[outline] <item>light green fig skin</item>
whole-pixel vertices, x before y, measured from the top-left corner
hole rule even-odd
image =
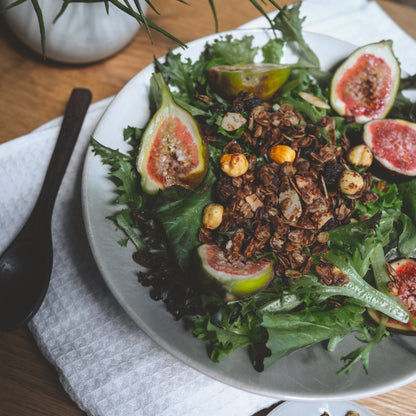
[[[154,179],[148,172],[147,166],[149,155],[153,146],[153,141],[157,133],[159,128],[166,118],[172,115],[179,118],[188,128],[198,148],[198,164],[196,168],[186,176],[177,177],[177,184],[192,189],[197,187],[204,177],[208,168],[208,147],[201,136],[198,124],[190,113],[175,103],[169,89],[164,80],[162,74],[158,73],[152,76],[151,83],[154,88],[158,88],[161,94],[160,101],[160,106],[148,124],[143,134],[136,162],[136,168],[141,177],[141,187],[146,193],[155,194],[160,190],[165,190],[164,184]]]
[[[266,101],[270,100],[276,93],[281,86],[286,82],[290,75],[291,69],[277,64],[246,64],[248,65],[218,66],[212,67],[207,70],[207,76],[210,83],[217,92],[224,97],[230,99],[235,98],[240,91],[253,94]]]
[[[384,109],[380,114],[373,116],[360,115],[355,117],[355,121],[362,124],[375,119],[383,119],[388,113],[393,105],[399,89],[401,73],[400,65],[398,60],[394,54],[391,40],[385,40],[378,42],[365,45],[355,50],[336,70],[332,78],[330,88],[330,105],[340,116],[347,116],[348,111],[345,104],[338,96],[336,92],[338,83],[341,81],[346,71],[354,66],[359,58],[365,54],[371,54],[377,57],[384,59],[391,69],[393,82],[387,104]]]
[[[225,299],[229,301],[238,298],[240,298],[254,294],[264,289],[268,286],[274,275],[273,261],[271,260],[267,263],[265,263],[266,267],[258,266],[262,268],[258,272],[247,275],[242,273],[238,274],[233,274],[218,270],[211,266],[208,261],[207,249],[209,249],[209,244],[204,244],[198,247],[197,252],[200,262],[200,266],[204,277],[215,282],[220,285],[225,292]]]

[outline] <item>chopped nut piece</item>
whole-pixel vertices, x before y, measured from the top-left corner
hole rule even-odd
[[[320,232],[317,236],[317,241],[320,243],[326,243],[328,241],[329,237],[329,236],[328,232]]]
[[[197,99],[205,103],[205,104],[209,104],[211,101],[211,100],[208,96],[200,94],[201,95],[198,95]]]
[[[331,107],[327,103],[315,96],[311,94],[304,92],[299,92],[299,94],[297,94],[307,102],[319,108],[326,109],[330,109]]]
[[[280,189],[279,202],[280,208],[284,217],[290,222],[294,222],[299,219],[302,214],[302,208],[300,199],[298,195],[294,189],[289,188],[289,180],[282,181]]]
[[[264,206],[260,199],[258,198],[256,194],[251,194],[245,198],[246,200],[249,204],[253,212],[257,210],[259,208]]]
[[[269,153],[271,159],[277,163],[282,164],[286,162],[292,162],[295,160],[296,156],[296,152],[290,146],[284,145],[276,145],[271,148],[271,149]]]
[[[335,120],[328,116],[321,119],[318,127],[307,123],[292,106],[285,104],[270,105],[251,95],[241,94],[233,101],[234,112],[248,112],[247,123],[244,127],[244,132],[239,140],[231,140],[223,148],[224,154],[220,161],[225,174],[217,181],[214,194],[224,207],[223,219],[219,227],[220,234],[202,226],[199,236],[203,240],[225,247],[225,255],[229,261],[239,260],[243,262],[255,253],[264,254],[272,252],[275,259],[275,270],[278,275],[296,277],[308,272],[312,266],[315,256],[324,255],[329,251],[327,230],[350,222],[356,199],[361,203],[373,202],[378,196],[372,192],[374,181],[370,174],[364,172],[352,185],[345,180],[351,175],[355,177],[356,173],[346,169],[347,154],[351,146],[345,134],[341,139],[341,145],[336,142]],[[348,279],[342,272],[333,269],[323,261],[320,270],[320,279],[324,284],[339,285],[347,283]],[[279,149],[284,162],[275,161],[271,155]],[[258,163],[258,156],[270,156],[270,163]],[[329,142],[323,141],[320,132],[324,129]],[[215,132],[208,130],[206,134],[213,136]],[[394,283],[390,283],[390,289],[394,291]],[[224,241],[225,232],[229,240]],[[287,153],[281,152],[283,148]]]
[[[364,181],[362,176],[358,172],[351,170],[343,170],[339,183],[340,191],[344,194],[348,196],[352,196],[357,195],[361,192],[364,186]]]
[[[347,161],[352,164],[359,167],[370,167],[373,161],[373,156],[371,151],[365,144],[361,144],[356,146],[349,150],[347,154]]]
[[[205,228],[211,229],[215,229],[219,227],[222,221],[223,217],[224,209],[222,205],[214,203],[211,203],[205,207],[203,215],[203,219],[202,221]]]
[[[247,172],[249,165],[248,161],[244,154],[240,153],[234,153],[232,154],[225,154],[221,157],[220,162],[223,172],[232,177],[238,177],[243,175]]]
[[[227,112],[223,118],[221,124],[221,126],[224,130],[229,131],[234,131],[238,129],[244,125],[247,121],[240,113],[235,113]]]
[[[333,218],[332,214],[328,212],[329,213],[314,213],[312,217],[318,229],[320,229],[329,221]]]

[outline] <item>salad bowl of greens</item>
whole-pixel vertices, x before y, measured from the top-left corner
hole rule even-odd
[[[97,126],[85,161],[82,188],[83,213],[88,237],[96,262],[107,285],[117,300],[136,323],[161,346],[185,363],[209,376],[236,387],[263,395],[290,400],[351,400],[378,394],[397,388],[416,379],[416,338],[389,333],[367,320],[366,306],[396,310],[396,306],[384,297],[372,291],[363,277],[370,268],[370,254],[382,239],[387,247],[393,239],[401,242],[409,255],[413,254],[414,225],[399,214],[403,202],[398,192],[385,194],[383,203],[373,207],[372,218],[367,229],[358,226],[334,235],[332,259],[351,272],[352,290],[336,292],[334,299],[349,298],[349,305],[334,316],[318,302],[329,297],[320,295],[304,297],[292,315],[283,311],[287,330],[274,338],[272,329],[266,334],[257,320],[266,318],[259,311],[257,299],[222,305],[213,312],[220,324],[215,328],[199,313],[182,312],[180,305],[163,298],[158,285],[167,280],[183,282],[183,270],[164,261],[146,259],[156,271],[149,279],[132,257],[143,255],[144,240],[137,231],[132,207],[142,206],[145,197],[138,186],[140,181],[134,167],[140,137],[153,112],[149,103],[150,79],[155,69],[172,81],[171,87],[176,100],[198,118],[205,112],[191,107],[185,93],[193,89],[206,60],[224,59],[251,62],[263,61],[295,64],[290,82],[294,88],[307,88],[324,99],[328,91],[323,87],[333,68],[354,51],[355,46],[332,38],[312,33],[298,34],[295,44],[276,41],[274,30],[248,29],[213,35],[190,43],[187,49],[172,51],[144,69],[128,82],[111,103]],[[196,243],[202,207],[207,201],[178,192],[156,208],[167,231],[151,226],[151,240],[166,240],[174,246],[173,263],[182,262],[190,255]],[[299,111],[315,122],[326,115],[325,111],[299,100]],[[375,223],[383,225],[390,237],[374,235],[373,228]],[[245,313],[237,318],[231,316],[235,311],[234,306]],[[404,193],[408,195],[415,189],[411,183]],[[394,230],[397,222],[400,229],[400,237]],[[407,102],[403,101],[396,111],[404,108]],[[259,351],[264,351],[258,366]],[[209,117],[214,120],[216,114],[210,112]],[[258,333],[264,344],[259,346]],[[308,73],[315,79],[311,85]],[[274,48],[262,47],[275,43]],[[348,255],[349,249],[357,255]],[[277,349],[268,351],[273,344]]]

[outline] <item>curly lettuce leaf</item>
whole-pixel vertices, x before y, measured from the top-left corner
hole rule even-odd
[[[238,311],[239,303],[223,305],[218,314],[221,317],[215,321],[211,316],[205,315],[194,320],[194,336],[209,343],[209,353],[210,357],[214,362],[218,362],[225,356],[238,349],[248,347],[255,348],[257,345],[265,342],[267,335],[266,330],[259,325],[259,319],[253,311],[246,310],[243,314],[236,314],[236,305]]]
[[[317,56],[308,45],[305,40],[302,33],[302,25],[305,19],[300,17],[300,8],[302,3],[299,2],[292,5],[291,7],[285,6],[281,8],[277,6],[279,8],[279,12],[273,20],[273,27],[281,32],[284,41],[291,42],[296,42],[299,48],[300,54],[308,60],[312,64],[318,68],[320,67],[319,59]]]
[[[282,39],[275,38],[270,40],[262,47],[263,61],[265,63],[270,63],[279,64],[283,55],[284,51],[283,52],[284,43]]]
[[[218,65],[234,65],[242,63],[253,63],[254,59],[260,49],[252,45],[254,37],[252,36],[244,36],[240,39],[234,38],[230,35],[225,35],[224,37],[215,40],[210,44],[206,45],[203,55],[205,60],[210,61],[209,66]]]

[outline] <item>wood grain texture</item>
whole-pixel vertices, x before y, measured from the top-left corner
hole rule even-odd
[[[26,133],[55,117],[62,115],[72,87],[87,87],[93,92],[93,102],[117,93],[130,78],[152,61],[154,56],[161,56],[172,43],[158,33],[153,33],[153,45],[149,40],[145,31],[140,30],[137,36],[122,52],[111,58],[92,65],[65,65],[43,60],[19,42],[0,18],[0,144]],[[58,376],[55,370],[40,353],[29,331],[25,328],[11,333],[0,333],[0,416],[77,416],[86,415],[71,400],[60,385]],[[162,11],[159,16],[150,10],[149,15],[156,23],[186,42],[211,33],[215,30],[214,21],[207,0],[190,0],[190,7],[173,0],[156,0],[155,5]],[[359,401],[379,416],[416,416],[416,382],[389,393]],[[246,1],[240,0],[217,1],[219,26],[220,30],[230,30],[258,16],[259,12]],[[380,0],[380,4],[411,36],[416,37],[416,9],[408,5],[394,1]],[[266,410],[255,415],[265,416]],[[289,0],[278,4],[293,3]]]

